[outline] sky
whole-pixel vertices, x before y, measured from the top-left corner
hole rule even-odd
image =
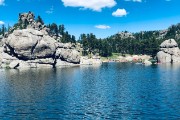
[[[135,32],[151,30],[158,30],[167,29],[170,25],[180,23],[180,0],[0,0],[0,26],[3,24],[8,25],[12,25],[18,21],[18,14],[21,13],[31,11],[37,16],[40,15],[46,24],[53,23],[64,24],[66,29],[70,34],[75,35],[77,39],[83,33],[93,33],[99,38],[104,38],[117,33],[118,32],[126,30],[130,32]]]

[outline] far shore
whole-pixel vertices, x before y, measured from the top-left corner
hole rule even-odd
[[[112,53],[114,54],[110,57],[101,57],[102,62],[119,62],[123,63],[128,62],[143,63],[146,61],[148,61],[152,59],[152,57],[148,55],[131,55],[127,54],[122,56],[122,55],[117,54],[119,53]]]

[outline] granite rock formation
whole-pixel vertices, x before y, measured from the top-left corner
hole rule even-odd
[[[61,43],[56,41],[53,37],[49,35],[48,30],[45,26],[41,24],[36,22],[34,19],[34,14],[30,12],[28,13],[24,13],[19,15],[19,21],[25,22],[26,20],[28,23],[28,27],[24,29],[14,29],[13,32],[3,39],[3,43],[4,43],[3,47],[0,48],[0,66],[4,68],[4,67],[13,68],[28,68],[47,67],[54,67],[59,66],[70,65],[79,64],[80,62],[80,53],[79,51],[75,49],[74,45],[70,43]]]
[[[180,50],[178,46],[178,45],[174,39],[168,39],[170,40],[165,40],[162,44],[161,42],[160,49],[160,50],[157,54],[157,58],[159,63],[173,63],[180,62]]]

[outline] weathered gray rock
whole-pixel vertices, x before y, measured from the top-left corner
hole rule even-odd
[[[180,49],[178,47],[175,47],[171,48],[160,48],[160,50],[171,55],[173,55],[180,56]]]
[[[9,68],[14,69],[16,69],[19,65],[19,61],[13,61],[9,64]]]
[[[172,60],[171,55],[166,53],[162,51],[161,51],[157,53],[158,62],[163,63],[170,63]]]
[[[0,47],[0,69],[2,64],[2,59],[3,47]]]
[[[60,59],[57,59],[55,67],[60,67],[69,66],[73,66],[77,64],[75,64],[64,61]]]
[[[123,39],[130,38],[134,39],[135,38],[132,33],[128,32],[120,32],[119,31],[118,36]]]
[[[21,61],[20,59],[18,68],[21,69],[33,68],[37,68],[37,65],[34,63],[29,63],[25,61]]]
[[[150,60],[146,60],[142,63],[146,66],[152,65],[152,62],[148,61]]]
[[[71,50],[71,52],[70,52],[68,57],[67,60],[68,62],[73,63],[80,63],[80,53],[75,50]]]
[[[63,47],[66,49],[71,49],[72,45],[73,44],[67,43],[65,43]]]
[[[157,53],[157,56],[158,62],[163,63],[173,63],[180,62],[180,48],[179,50],[178,45],[174,39],[168,39],[170,40],[166,40],[160,45],[160,49],[161,51]]]
[[[2,54],[1,52],[1,55],[2,63],[9,64],[10,64],[10,62],[18,60],[17,58],[8,54],[3,52]]]
[[[14,68],[14,66],[10,66],[11,62],[19,60],[19,62],[18,66],[15,67],[17,68],[27,68],[48,67],[52,67],[57,66],[54,64],[58,64],[58,66],[66,64],[66,65],[79,64],[80,62],[80,53],[72,47],[73,46],[69,43],[64,44],[58,42],[48,35],[43,33],[43,32],[35,30],[30,28],[31,29],[16,30],[6,38],[4,38],[5,44],[3,51],[5,51],[1,53],[2,56],[0,60],[0,61],[2,65],[7,67]],[[65,61],[63,62],[56,62],[58,61]]]
[[[178,47],[178,45],[174,39],[168,39],[170,40],[166,40],[162,43],[161,43],[160,47],[163,48],[169,48]]]
[[[77,51],[73,49],[69,49],[59,48],[56,50],[56,57],[57,59],[61,59],[70,63],[76,63],[76,64],[80,63],[80,53]]]
[[[55,64],[55,60],[52,58],[44,58],[46,59],[41,59],[29,60],[25,62],[30,63],[42,64],[46,64],[53,65]]]
[[[172,55],[172,62],[175,63],[179,63],[180,61],[180,56]]]
[[[48,36],[49,37],[45,36],[47,37],[42,38],[42,40],[38,42],[38,43],[35,47],[33,52],[33,56],[36,58],[46,58],[53,57],[56,51],[55,40],[51,38]]]
[[[88,59],[88,57],[81,57],[80,64],[83,65],[92,65],[93,63],[91,59]]]
[[[52,57],[56,51],[55,40],[50,37],[46,35],[43,35],[43,33],[39,31],[32,29],[24,29],[22,30],[16,30],[11,34],[9,36],[5,41],[6,47],[12,51],[14,55],[21,59],[29,60],[37,58],[41,58]],[[7,52],[9,51],[4,51]]]

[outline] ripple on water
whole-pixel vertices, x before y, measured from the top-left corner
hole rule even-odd
[[[124,63],[105,63],[101,66],[80,67],[53,69],[46,69],[16,70],[4,70],[0,69],[0,119],[76,119],[180,119],[180,75],[179,77],[180,70],[178,65],[171,65],[147,66]]]

